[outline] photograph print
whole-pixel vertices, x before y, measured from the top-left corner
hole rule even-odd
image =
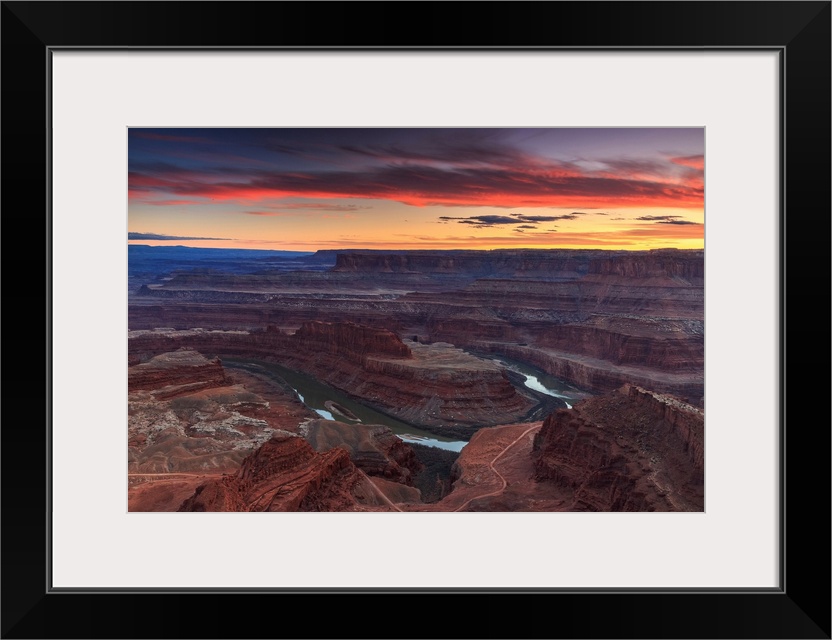
[[[128,509],[132,512],[588,512],[704,512],[704,128],[597,128],[130,128],[128,132]]]

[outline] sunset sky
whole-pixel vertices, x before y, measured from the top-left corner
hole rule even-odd
[[[486,249],[505,247],[643,249],[663,247],[702,248],[704,244],[704,128],[561,128],[333,129],[315,128],[155,129],[129,129],[129,201],[128,242],[138,244],[312,251],[325,248]]]

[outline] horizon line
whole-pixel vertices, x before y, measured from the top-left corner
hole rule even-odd
[[[180,248],[237,251],[267,251],[289,253],[303,253],[312,254],[322,251],[334,252],[343,251],[355,252],[359,251],[374,252],[386,252],[390,251],[403,252],[432,252],[467,251],[474,252],[497,251],[597,251],[620,252],[624,251],[635,252],[662,251],[704,251],[704,247],[682,248],[669,246],[640,249],[612,248],[586,247],[514,247],[476,248],[425,248],[421,249],[392,247],[386,248],[350,247],[331,248],[327,247],[303,250],[297,249],[247,248],[237,247],[204,247],[181,244],[147,244],[140,242],[128,241],[128,247],[134,246],[150,248]]]

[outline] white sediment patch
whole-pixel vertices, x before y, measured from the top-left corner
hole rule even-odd
[[[304,396],[296,389],[293,389],[300,401],[317,413],[323,418],[330,421],[336,421],[332,413],[328,411],[321,409],[317,409],[310,406],[306,404]]]
[[[563,400],[569,410],[573,406],[567,401],[568,397],[551,390],[542,385],[538,379],[534,376],[523,374],[526,378],[525,385],[531,389],[559,399]]]
[[[442,441],[435,439],[408,434],[396,434],[402,441],[412,443],[458,452],[468,443],[464,441]]]

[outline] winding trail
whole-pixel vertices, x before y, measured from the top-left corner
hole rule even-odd
[[[460,506],[454,512],[460,511],[469,505],[472,501],[487,497],[499,495],[505,490],[507,483],[504,477],[496,469],[494,465],[507,451],[521,440],[533,430],[540,429],[541,425],[536,425],[526,430],[513,441],[509,444],[493,458],[489,465],[490,469],[499,477],[503,486],[498,490],[476,496],[469,499]]]

